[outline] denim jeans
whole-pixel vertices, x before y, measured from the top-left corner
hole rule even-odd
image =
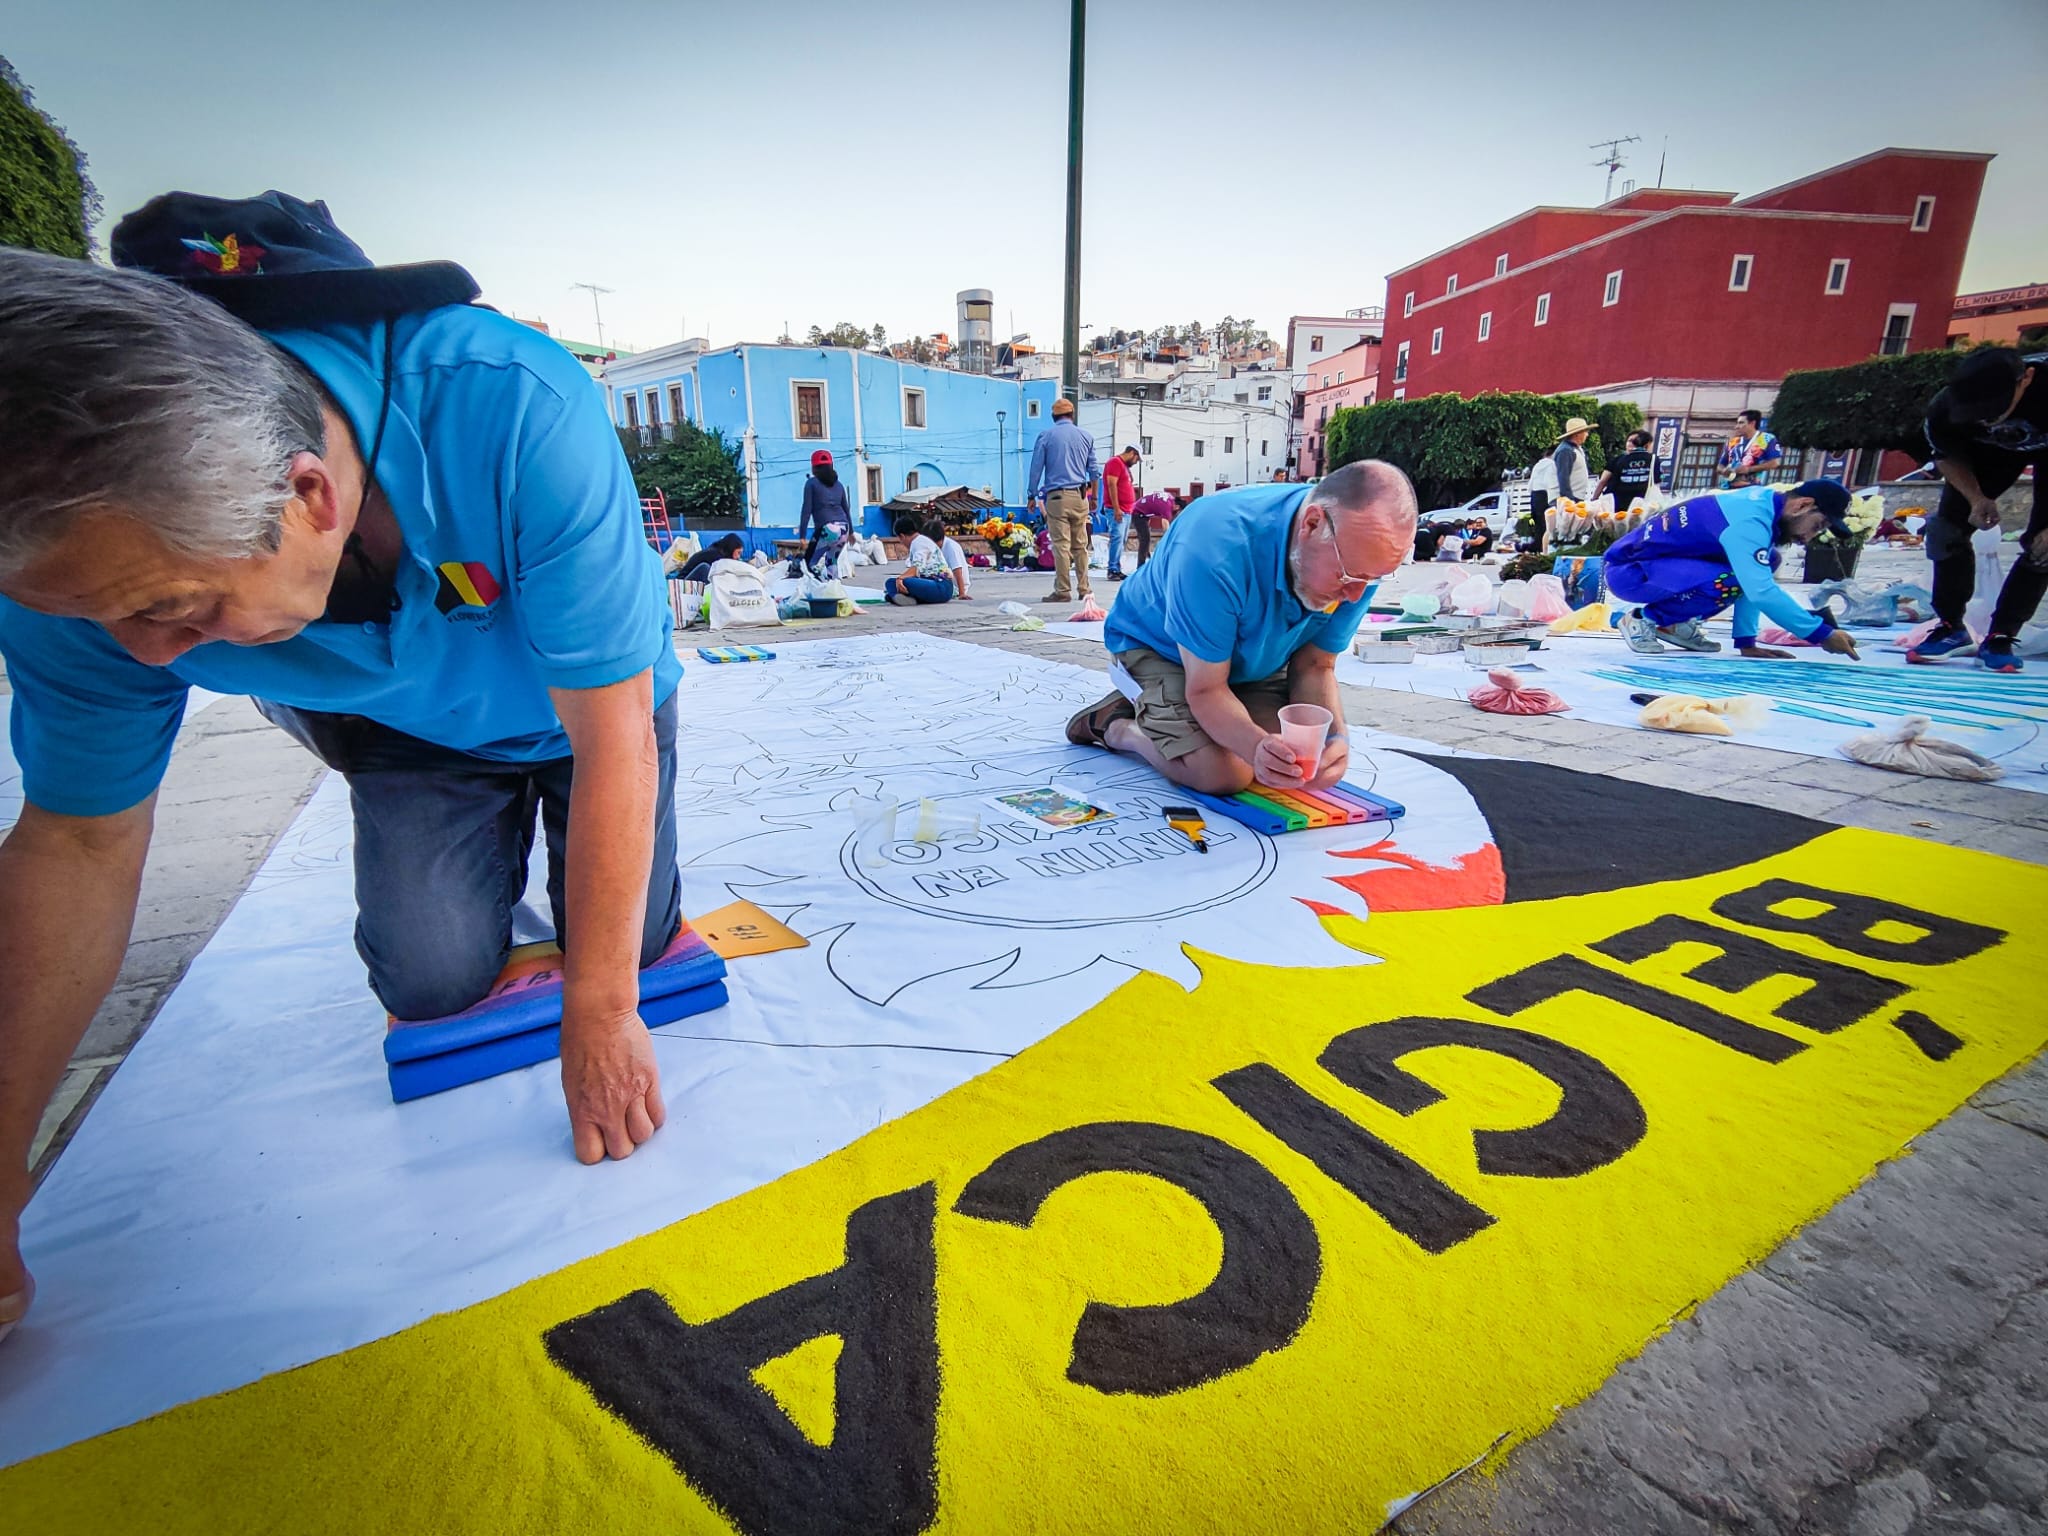
[[[910,576],[889,578],[885,583],[885,595],[893,596],[900,592],[911,597],[919,604],[936,604],[951,601],[957,592],[952,581],[935,578]]]
[[[1128,514],[1111,513],[1109,517],[1107,570],[1112,577],[1120,576],[1122,572],[1122,561],[1127,533],[1131,519]]]
[[[355,826],[356,944],[375,994],[393,1016],[411,1020],[440,1017],[479,1002],[502,969],[512,942],[512,914],[525,889],[537,813],[545,828],[549,855],[547,891],[559,942],[567,945],[570,928],[564,901],[572,757],[536,763],[499,763],[427,742],[360,717],[302,711],[259,700],[262,712],[348,779]],[[652,715],[659,763],[653,853],[639,955],[642,967],[656,959],[678,931],[682,913],[674,802],[676,699],[673,694]]]

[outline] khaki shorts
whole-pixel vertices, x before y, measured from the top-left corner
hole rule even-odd
[[[1196,720],[1186,698],[1186,674],[1182,665],[1147,648],[1139,647],[1114,655],[1111,675],[1128,697],[1131,691],[1114,674],[1119,666],[1139,691],[1133,698],[1138,726],[1166,759],[1176,760],[1214,743]],[[1232,684],[1232,691],[1256,719],[1269,718],[1290,700],[1288,675],[1284,669],[1265,678]]]

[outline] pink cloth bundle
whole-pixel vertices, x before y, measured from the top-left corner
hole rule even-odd
[[[1528,715],[1564,712],[1568,707],[1556,694],[1544,689],[1528,687],[1509,669],[1494,669],[1488,672],[1488,685],[1473,689],[1467,697],[1474,706],[1484,711],[1512,715]]]

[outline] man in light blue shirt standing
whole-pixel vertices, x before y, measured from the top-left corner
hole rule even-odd
[[[1039,511],[1042,498],[1048,536],[1055,558],[1055,584],[1047,602],[1068,602],[1092,595],[1089,572],[1089,521],[1100,468],[1093,438],[1075,424],[1073,401],[1062,397],[1052,403],[1053,423],[1034,444],[1026,486],[1030,509]]]
[[[1348,765],[1348,744],[1334,667],[1364,616],[1369,585],[1399,565],[1414,545],[1417,498],[1405,475],[1387,463],[1368,461],[1337,469],[1314,486],[1269,483],[1199,497],[1175,518],[1157,552],[1127,580],[1104,628],[1116,690],[1068,723],[1068,740],[1138,756],[1175,783],[1202,793],[1228,795],[1258,783],[1278,788],[1322,787],[1340,780]],[[1320,705],[1333,716],[1331,732],[1313,777],[1305,778],[1295,755],[1278,734],[1278,711],[1290,702]]]
[[[248,696],[348,779],[355,822],[357,945],[376,996],[398,1018],[433,1018],[477,1003],[504,963],[538,815],[550,846],[549,895],[564,953],[561,1077],[577,1156],[626,1157],[664,1121],[653,1045],[639,1013],[638,974],[680,931],[673,792],[677,662],[659,560],[643,536],[635,490],[597,390],[557,342],[471,302],[477,285],[452,263],[376,268],[317,205],[274,192],[242,201],[170,193],[120,222],[111,241],[117,269],[0,248],[0,577],[0,642],[13,688],[11,727],[27,804],[0,850],[0,962],[11,996],[0,1016],[0,1337],[19,1321],[32,1293],[16,1244],[30,1146],[43,1106],[122,963],[151,834],[154,801],[193,685]]]

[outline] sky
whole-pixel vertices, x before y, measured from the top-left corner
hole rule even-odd
[[[958,289],[993,289],[998,329],[1056,347],[1061,323],[1069,8],[1058,0],[780,0],[775,4],[438,0],[7,0],[0,51],[85,153],[108,210],[101,243],[120,214],[171,188],[241,197],[272,187],[327,202],[341,226],[378,262],[453,258],[477,276],[488,302],[573,338],[594,340],[593,283],[610,344],[644,350],[696,334],[722,345],[851,320],[899,336],[953,330]],[[2048,0],[1804,0],[1767,8],[1660,1],[1566,14],[1514,0],[1399,5],[1348,0],[1097,0],[1089,7],[1082,280],[1084,333],[1236,316],[1281,334],[1286,318],[1385,302],[1385,273],[1540,203],[1597,204],[1607,180],[1594,142],[1633,133],[1621,177],[1668,184],[1753,193],[1886,146],[1995,151],[1961,283],[1966,292],[2048,279],[2048,114],[2037,87],[2048,61]]]

